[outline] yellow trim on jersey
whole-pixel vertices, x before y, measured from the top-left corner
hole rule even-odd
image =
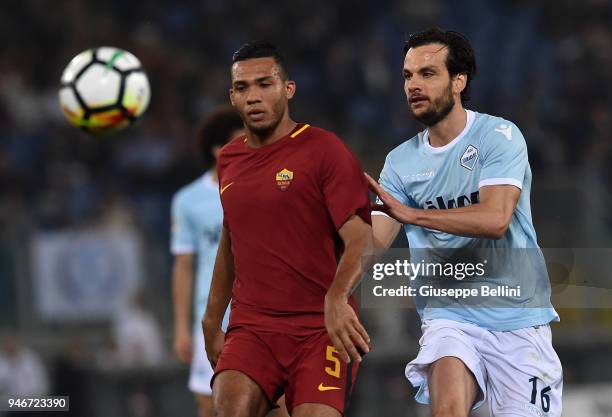
[[[309,124],[305,124],[304,126],[297,131],[290,135],[291,138],[295,138],[297,136],[310,126]]]
[[[234,182],[231,182],[220,189],[220,195],[222,195],[226,189],[230,187],[230,186],[234,184]]]
[[[318,390],[322,392],[328,391],[331,390],[338,390],[342,389],[340,387],[332,386],[326,386],[322,384],[324,383],[320,383],[318,387]]]

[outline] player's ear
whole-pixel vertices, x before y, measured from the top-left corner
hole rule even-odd
[[[233,96],[234,92],[232,88],[230,88],[229,91],[229,95],[230,101],[232,106],[235,106],[234,100]]]
[[[453,82],[453,93],[458,94],[459,94],[465,89],[467,82],[467,74],[463,73],[458,73],[460,74],[455,75]]]
[[[294,95],[296,90],[296,85],[295,81],[289,80],[285,82],[285,86],[286,94],[287,99],[291,99]]]

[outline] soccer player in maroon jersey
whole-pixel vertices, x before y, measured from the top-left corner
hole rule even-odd
[[[208,304],[203,323],[207,355],[216,368],[212,384],[215,415],[221,417],[263,417],[284,392],[288,411],[294,417],[332,417],[343,416],[363,353],[369,352],[369,336],[359,321],[352,293],[362,274],[361,255],[372,244],[370,206],[367,187],[359,162],[337,136],[322,129],[293,121],[289,116],[288,103],[296,89],[276,48],[265,41],[244,44],[233,56],[231,102],[243,119],[247,134],[233,140],[222,149],[218,162],[219,183],[224,215],[224,225],[215,264]],[[227,335],[221,331],[222,316],[231,297],[232,303]]]

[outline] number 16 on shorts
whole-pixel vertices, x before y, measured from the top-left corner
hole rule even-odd
[[[561,412],[561,403],[560,399],[561,387],[551,386],[547,385],[541,378],[535,376],[528,379],[529,387],[529,404],[524,405],[533,415],[545,417],[548,416],[558,416]]]

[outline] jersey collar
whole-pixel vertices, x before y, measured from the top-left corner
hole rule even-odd
[[[434,147],[430,145],[429,138],[429,129],[425,130],[422,136],[422,141],[426,149],[432,153],[440,153],[450,149],[465,136],[471,127],[475,119],[475,115],[473,111],[466,109],[467,116],[467,120],[466,125],[459,135],[452,140],[447,144],[441,147]]]

